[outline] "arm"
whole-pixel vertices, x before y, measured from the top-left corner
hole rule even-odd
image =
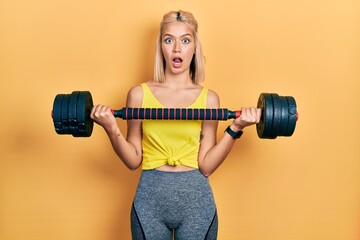
[[[113,148],[115,152],[118,156],[124,163],[129,169],[134,170],[138,168],[141,164],[142,160],[141,131],[141,120],[128,120],[127,125],[127,138],[125,139],[118,126],[116,120],[111,111],[110,107],[102,105],[97,105],[92,108],[91,114],[91,118],[98,124],[103,127],[109,138]],[[142,90],[140,86],[136,86],[129,91],[127,98],[127,107],[140,107],[141,105],[143,95]]]
[[[223,137],[217,142],[216,138],[218,122],[216,121],[203,121],[202,130],[202,138],[200,146],[198,159],[199,165],[200,170],[204,176],[210,176],[222,163],[224,161],[234,145],[235,141],[229,134],[225,133]],[[250,108],[243,108],[241,116],[234,120],[230,126],[233,131],[242,131],[246,127],[259,122],[261,114],[260,109]],[[215,92],[209,91],[208,95],[207,108],[219,108],[219,98]]]

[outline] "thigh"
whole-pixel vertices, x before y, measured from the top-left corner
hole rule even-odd
[[[209,184],[207,179],[204,179],[202,175],[197,176],[193,177],[192,181],[194,186],[188,189],[185,200],[182,207],[183,210],[182,215],[184,216],[181,225],[175,229],[175,240],[196,239],[200,239],[202,240],[207,239],[211,240],[216,239],[217,235],[217,216],[216,207],[211,188]]]
[[[161,177],[162,174],[157,171],[143,171],[138,185],[133,204],[131,216],[131,224],[133,239],[138,240],[138,239],[155,240],[161,239],[162,240],[172,239],[172,231],[167,226],[164,221],[165,214],[163,213],[166,209],[164,206],[164,194],[166,197],[166,189],[164,185],[166,185]]]
[[[131,229],[132,239],[137,240],[145,240],[145,235],[141,224],[138,216],[134,208],[134,206],[133,204],[131,211]]]
[[[218,224],[218,220],[216,212],[211,216],[203,216],[200,214],[194,214],[186,221],[183,222],[185,223],[175,230],[175,240],[186,240],[190,239],[203,240],[217,240]]]
[[[131,212],[131,227],[132,239],[135,240],[159,240],[157,239],[167,240],[165,239],[171,240],[172,238],[172,232],[167,226],[157,219],[149,216],[148,218],[142,218],[142,220],[140,220],[136,209],[134,205],[133,206]]]

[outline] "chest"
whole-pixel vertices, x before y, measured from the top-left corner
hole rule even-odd
[[[152,89],[152,93],[159,103],[165,107],[170,108],[184,108],[188,107],[194,103],[197,99],[201,92],[201,89],[176,90],[162,89]]]

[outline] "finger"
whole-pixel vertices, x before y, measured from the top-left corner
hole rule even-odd
[[[100,113],[98,109],[98,107],[97,107],[94,113],[95,118],[99,118],[100,117]]]
[[[95,117],[95,112],[97,111],[98,105],[94,105],[91,110],[91,114],[90,115],[92,119]]]
[[[98,117],[102,116],[103,108],[104,110],[104,105],[96,105],[94,109],[94,114],[92,115],[96,118],[100,118]]]
[[[242,113],[244,114],[241,115],[243,120],[244,120],[248,119],[249,113],[249,109],[244,107],[243,109],[242,107]]]
[[[108,106],[104,105],[102,105],[99,110],[99,112],[100,116],[105,117],[105,116],[109,116],[111,111],[110,112],[110,108]]]
[[[256,123],[259,123],[262,115],[262,112],[260,108],[258,108],[256,109],[257,113],[257,116]]]
[[[250,107],[251,117],[251,122],[254,122],[252,123],[256,122],[257,118],[257,113],[255,108],[253,106],[251,109]]]

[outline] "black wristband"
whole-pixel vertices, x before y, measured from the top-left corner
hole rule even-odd
[[[233,139],[237,139],[241,137],[243,133],[243,131],[240,131],[236,132],[231,129],[229,125],[224,132],[227,132]]]

